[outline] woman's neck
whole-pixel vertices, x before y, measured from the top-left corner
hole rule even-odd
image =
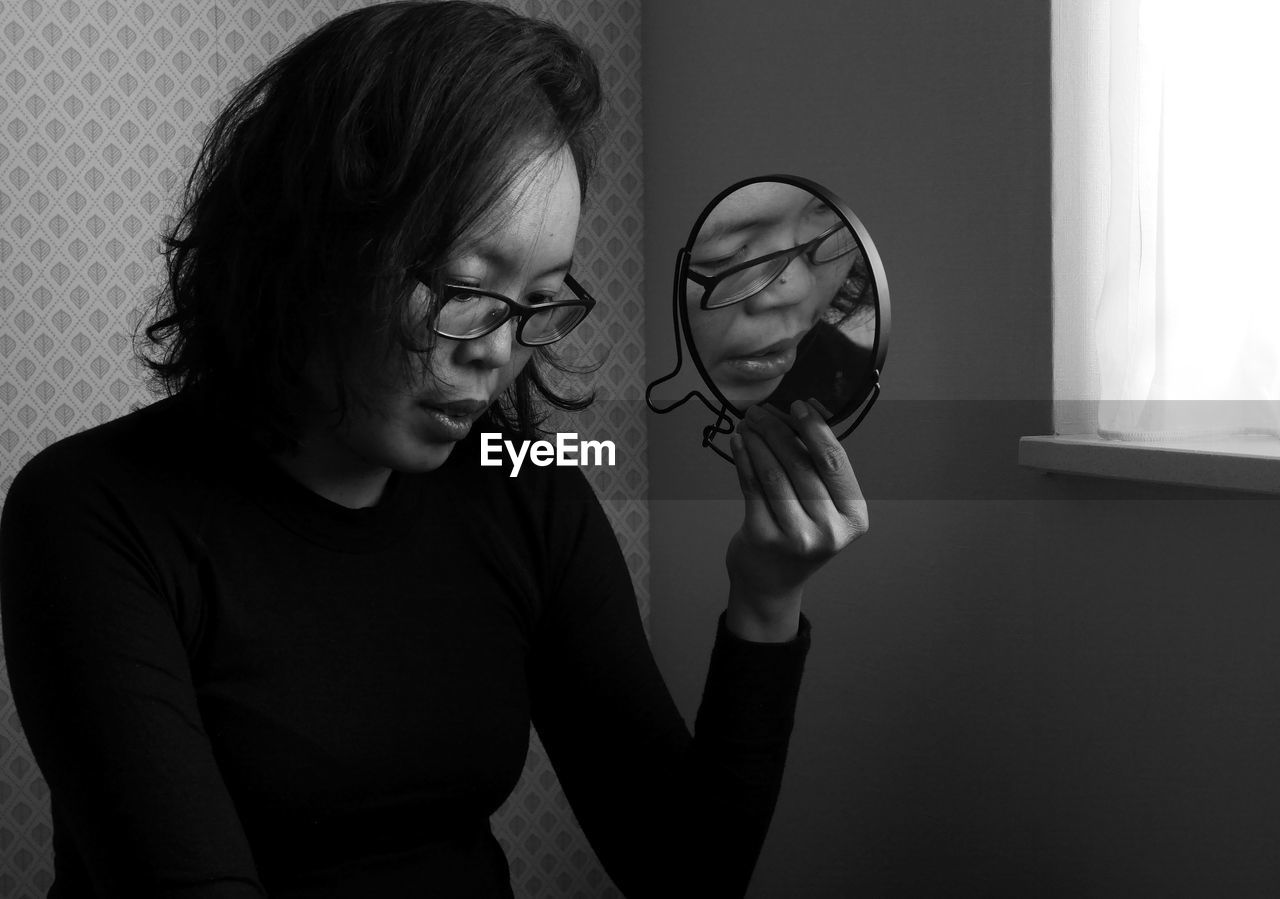
[[[375,467],[354,458],[348,451],[325,442],[304,440],[296,453],[280,452],[271,454],[269,458],[295,480],[315,493],[336,504],[353,509],[373,507],[380,502],[392,469]]]

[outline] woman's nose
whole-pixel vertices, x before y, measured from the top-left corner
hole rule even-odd
[[[512,318],[490,333],[473,339],[459,342],[458,357],[459,363],[465,365],[476,365],[494,369],[504,367],[511,361],[518,319]]]
[[[807,261],[803,256],[798,256],[789,262],[785,269],[771,282],[764,288],[744,301],[749,313],[756,314],[802,303],[807,299],[817,285]]]

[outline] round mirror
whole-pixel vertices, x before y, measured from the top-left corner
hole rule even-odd
[[[821,186],[796,176],[771,175],[739,182],[722,192],[702,211],[677,259],[674,306],[679,332],[710,395],[696,389],[673,405],[654,410],[664,413],[695,394],[717,415],[716,423],[704,429],[704,443],[728,458],[712,441],[716,433],[727,433],[750,406],[764,403],[787,414],[793,400],[808,400],[823,413],[828,424],[843,438],[862,420],[876,399],[888,345],[889,299],[882,264],[865,228],[841,200]],[[675,377],[676,372],[650,385],[649,395],[658,384]]]

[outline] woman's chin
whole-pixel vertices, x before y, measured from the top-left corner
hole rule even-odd
[[[432,471],[442,466],[456,449],[457,444],[452,442],[446,443],[435,443],[423,446],[419,446],[409,461],[410,463],[406,470],[417,473],[423,473]]]
[[[406,435],[384,450],[380,460],[387,467],[407,473],[426,473],[439,468],[446,462],[457,446],[457,442],[451,441],[423,440],[419,435]]]
[[[717,382],[717,386],[726,399],[736,408],[743,409],[762,402],[772,395],[784,378],[778,377],[763,381],[756,381],[745,384],[735,383]]]

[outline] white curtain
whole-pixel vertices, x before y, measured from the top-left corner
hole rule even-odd
[[[1096,433],[1104,438],[1153,441],[1258,438],[1280,439],[1280,198],[1280,53],[1280,4],[1274,0],[1216,0],[1211,4],[1174,0],[1055,0],[1053,25],[1055,368],[1055,430],[1060,434]]]

